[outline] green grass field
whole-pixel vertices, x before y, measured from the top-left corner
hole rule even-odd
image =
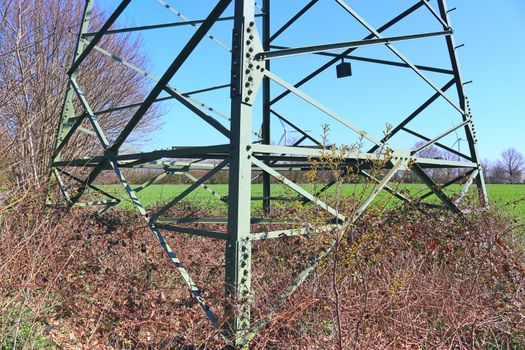
[[[525,185],[489,184],[487,186],[491,202],[506,212],[520,217],[525,218]],[[168,202],[186,189],[190,185],[157,184],[150,186],[139,192],[139,199],[146,208]],[[219,209],[225,204],[201,187],[185,197],[184,201],[209,209]],[[365,198],[372,190],[371,186],[360,184],[344,184],[340,189],[332,188],[320,199],[333,197],[337,190],[344,197],[359,196]],[[413,196],[418,194],[422,195],[428,191],[425,185],[418,184],[403,184],[397,189]],[[280,185],[272,185],[272,196],[294,197],[296,193]],[[399,201],[385,192],[380,194],[376,201],[384,205],[393,205]],[[125,199],[123,190],[116,185],[105,185],[103,189]],[[208,186],[222,196],[227,195],[227,184],[221,184]],[[252,188],[252,197],[262,196],[262,185],[256,183]],[[119,206],[131,209],[134,205],[127,199]],[[261,200],[253,200],[253,210],[258,210],[261,206]],[[457,192],[461,188],[457,186],[450,186],[449,192]],[[315,193],[315,189],[308,185],[304,187]],[[428,200],[437,201],[436,197],[432,196]]]

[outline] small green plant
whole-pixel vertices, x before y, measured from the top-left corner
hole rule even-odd
[[[43,331],[44,325],[36,320],[32,316],[31,310],[24,306],[11,306],[0,318],[0,330],[1,334],[0,341],[0,350],[6,350],[27,348],[47,350],[48,349],[53,349],[53,343],[45,336]]]

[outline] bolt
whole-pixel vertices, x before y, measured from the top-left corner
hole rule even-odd
[[[251,27],[253,27],[255,23],[252,21],[249,23],[250,28]]]

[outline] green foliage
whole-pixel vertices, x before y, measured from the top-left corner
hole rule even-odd
[[[0,316],[0,329],[2,334],[0,338],[0,350],[6,350],[26,348],[40,349],[44,350],[53,349],[53,344],[43,333],[44,325],[39,322],[34,320],[32,316],[31,310],[26,307],[15,306],[11,306],[4,314]]]
[[[525,209],[525,185],[493,184],[488,184],[487,186],[491,203],[502,208],[504,212],[513,215],[524,217]],[[182,192],[189,185],[183,184],[160,184],[150,186],[139,193],[139,198],[144,206],[148,208],[165,203]],[[219,207],[225,207],[218,199],[200,187],[185,199],[192,204],[211,209],[216,209]],[[338,189],[334,187],[326,192],[327,197],[333,196],[334,192],[340,190],[343,197],[350,197],[356,194],[362,195],[364,190],[366,196],[373,188],[359,183],[357,184],[341,184]],[[411,193],[412,195],[425,193],[427,189],[425,185],[419,184],[401,184],[399,190]],[[272,188],[272,195],[278,196],[289,195],[284,185],[274,184]],[[104,189],[120,196],[124,196],[124,192],[119,185],[105,185]],[[220,195],[226,195],[228,190],[228,184],[209,185]],[[262,196],[262,184],[254,184],[252,187],[252,196]],[[452,185],[444,192],[456,192],[460,190],[460,185]],[[121,204],[121,206],[132,210],[133,206],[129,200]],[[261,205],[261,201],[254,201],[253,206],[254,210],[260,209]],[[384,192],[379,195],[379,202],[382,198],[391,197],[388,193]],[[428,200],[438,202],[434,196],[430,196]],[[393,204],[399,203],[394,201]]]
[[[504,339],[501,336],[502,340],[496,337],[495,338],[490,340],[491,341],[486,342],[485,347],[488,350],[498,350],[506,348],[514,350],[525,350],[525,343],[521,343],[520,341],[513,338],[509,340]]]

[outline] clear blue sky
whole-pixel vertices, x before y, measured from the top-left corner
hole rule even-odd
[[[525,45],[525,0],[490,1],[486,0],[466,1],[448,0],[448,8],[458,7],[450,14],[457,44],[466,44],[457,50],[465,81],[474,80],[464,87],[470,100],[478,134],[480,157],[492,160],[497,159],[504,148],[515,147],[525,154]],[[308,94],[375,136],[380,138],[387,123],[396,124],[433,94],[433,90],[411,70],[360,62],[352,62],[353,77],[342,79],[335,79],[335,68],[328,70],[301,89]],[[369,33],[332,0],[322,0],[292,28],[275,41],[275,45],[292,46],[309,45],[361,39]],[[163,127],[151,134],[151,140],[141,146],[148,150],[180,145],[199,145],[223,143],[225,139],[188,110],[174,102],[167,102],[161,106],[167,112],[163,119]],[[230,70],[228,52],[207,38],[195,51],[188,62],[170,83],[178,89],[184,91],[228,83]],[[150,72],[159,77],[194,31],[190,26],[142,32],[144,47],[150,58]],[[355,134],[321,113],[296,97],[291,96],[275,105],[275,109],[318,136],[323,123],[330,123],[330,140],[338,143],[351,144],[357,140]],[[449,68],[443,38],[431,38],[394,45],[414,63]],[[157,0],[135,0],[126,11],[118,27],[180,21],[178,17],[158,4]],[[401,0],[346,0],[369,23],[376,28],[416,2]],[[459,122],[459,116],[442,98],[419,120],[411,125],[412,129],[432,137]],[[272,61],[272,72],[293,84],[328,59],[309,55]],[[423,7],[386,32],[385,36],[401,35],[441,30],[439,23]],[[164,0],[191,20],[203,18],[216,2],[211,0],[194,1]],[[278,28],[307,2],[302,0],[273,0],[272,27]],[[194,96],[225,114],[229,114],[228,89],[218,93],[207,93]],[[357,49],[355,55],[400,61],[384,46]],[[209,32],[229,46],[231,33],[231,22],[220,22]],[[417,139],[401,136],[392,140],[392,146],[411,147]],[[424,73],[440,87],[446,83],[451,76],[437,73]],[[272,141],[277,143],[283,131],[277,120],[272,119]],[[116,1],[103,0],[103,5],[107,12],[115,6]],[[254,114],[254,130],[259,130],[260,112]],[[452,146],[457,135],[451,135],[442,142]],[[275,94],[282,91],[280,87],[273,85]],[[454,89],[446,93],[455,98]],[[224,15],[231,15],[231,6]],[[437,9],[437,4],[432,0],[431,5]],[[260,108],[259,101],[254,108]]]

